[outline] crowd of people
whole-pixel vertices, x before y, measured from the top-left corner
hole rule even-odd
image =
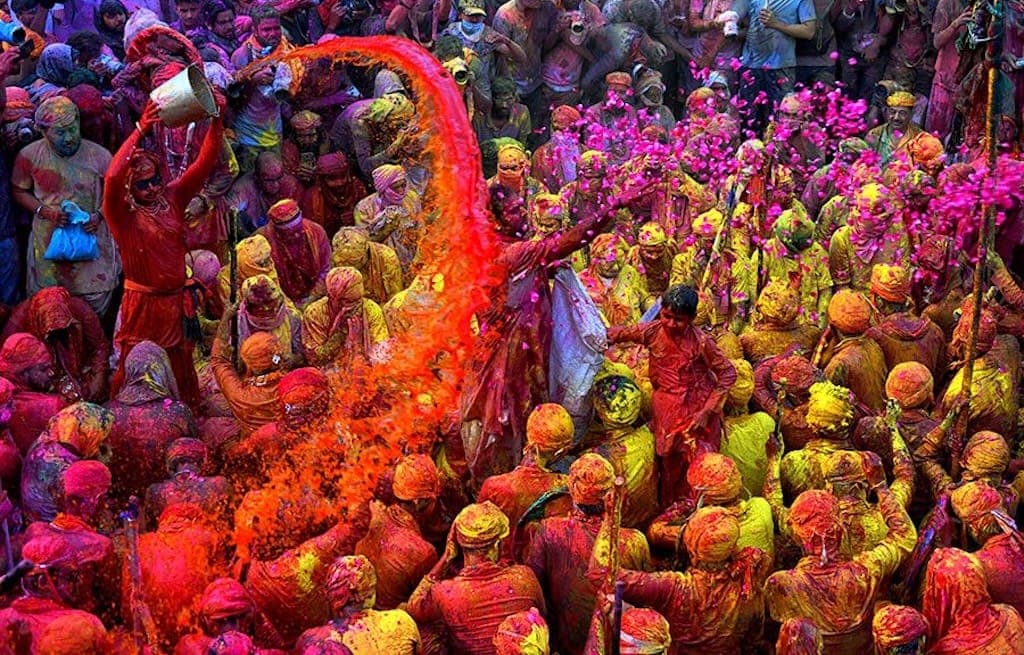
[[[577,655],[762,653],[1024,655],[1024,534],[1017,526],[1024,485],[1021,397],[1024,273],[1024,7],[1018,1],[820,0],[275,0],[12,0],[2,13],[0,169],[0,655],[117,653]],[[465,326],[442,323],[444,303],[459,303],[423,243],[445,220],[436,133],[454,128],[474,131],[483,178],[460,169],[460,184],[480,187],[488,228],[476,252],[450,253],[496,274]],[[333,39],[397,36],[426,48],[464,116],[451,124],[432,115],[410,69],[331,53]],[[395,365],[423,334],[447,330],[467,334],[472,347],[438,338],[421,375],[454,390],[455,406],[436,408],[429,393],[408,393]],[[151,93],[188,73],[204,75],[216,106],[210,117],[171,127]],[[385,420],[382,408],[402,405],[442,417],[435,423]],[[377,425],[377,442],[353,438],[352,420]]]

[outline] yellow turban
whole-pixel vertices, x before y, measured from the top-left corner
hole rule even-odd
[[[911,283],[909,273],[905,267],[897,265],[877,264],[872,269],[870,287],[872,293],[885,301],[896,303],[904,303],[910,299],[911,289]]]
[[[894,107],[912,108],[916,105],[916,100],[913,94],[906,91],[896,91],[888,96],[886,100],[887,107]]]
[[[858,451],[841,450],[830,454],[827,458],[824,469],[825,481],[832,483],[865,481],[864,464],[864,456]]]
[[[799,311],[799,303],[796,290],[789,284],[783,280],[775,279],[765,286],[757,300],[756,307],[762,318],[769,323],[782,327],[790,325],[797,318]]]
[[[358,266],[364,261],[367,255],[370,240],[367,233],[364,229],[355,227],[341,227],[332,239],[332,266]]]
[[[574,433],[574,425],[571,417],[566,409],[557,403],[546,403],[540,405],[532,411],[527,420],[526,433],[527,446],[536,446],[541,453],[555,453],[572,445]]]
[[[466,548],[475,549],[487,547],[495,542],[508,536],[510,532],[509,520],[502,510],[488,500],[482,503],[468,505],[456,516],[453,525],[458,544]]]
[[[715,208],[713,208],[697,216],[692,223],[692,230],[694,234],[708,236],[715,236],[724,223],[725,218],[723,213]]]
[[[850,390],[827,381],[812,384],[810,388],[810,396],[807,413],[807,425],[816,430],[832,430],[844,427],[853,419],[854,409],[850,397]]]
[[[754,391],[754,377],[752,364],[744,359],[731,359],[733,366],[736,371],[736,381],[729,390],[727,400],[729,406],[736,408],[746,408]]]
[[[895,366],[890,372],[886,381],[886,393],[888,397],[898,402],[903,409],[913,409],[925,406],[932,401],[934,380],[931,371],[926,367],[918,362],[903,362]]]
[[[652,222],[648,222],[641,227],[638,233],[638,243],[642,246],[656,246],[664,244],[667,240],[667,236],[663,228],[660,224]]]
[[[977,476],[984,476],[1002,474],[1008,466],[1010,459],[1010,451],[1007,443],[1003,436],[995,432],[989,431],[980,431],[971,436],[964,448],[961,458],[961,464],[965,471]]]
[[[615,473],[613,467],[605,458],[593,453],[587,453],[575,461],[570,467],[568,484],[571,497],[577,505],[598,505],[603,503],[606,493],[614,487]]]
[[[720,507],[704,507],[694,512],[684,530],[683,540],[688,553],[694,561],[704,563],[714,563],[728,560],[736,550],[736,544],[739,537],[739,522],[729,511]]]
[[[830,324],[845,335],[858,335],[863,333],[870,327],[872,315],[872,307],[865,297],[858,292],[847,289],[843,289],[834,294],[828,306],[828,316]]]
[[[386,122],[398,123],[411,120],[415,113],[415,106],[403,93],[390,93],[372,101],[364,117],[369,122],[378,124]]]
[[[277,281],[277,273],[272,258],[271,246],[265,237],[259,234],[255,234],[238,242],[236,248],[239,277],[244,280],[261,273],[269,276]]]

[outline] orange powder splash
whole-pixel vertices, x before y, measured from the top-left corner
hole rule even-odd
[[[261,515],[285,519],[279,524],[298,523],[307,532],[348,516],[372,497],[382,475],[406,453],[431,453],[440,433],[449,430],[458,411],[460,374],[475,345],[471,318],[487,305],[503,277],[494,262],[498,250],[488,213],[479,150],[456,84],[433,56],[409,40],[391,37],[338,38],[320,45],[297,49],[285,57],[292,69],[304,68],[319,58],[330,58],[333,62],[367,66],[381,64],[400,75],[415,100],[417,111],[415,130],[427,144],[421,160],[431,173],[422,213],[417,275],[442,277],[444,284],[425,311],[422,307],[410,332],[393,336],[387,362],[373,367],[356,365],[354,369],[330,374],[333,397],[327,428],[309,434],[271,469],[271,480],[260,492]],[[255,535],[243,519],[235,529],[235,540],[243,561]],[[326,497],[329,514],[309,521],[309,505],[324,508],[309,496]],[[289,537],[282,547],[291,547],[311,534],[296,534],[287,529],[277,532]]]

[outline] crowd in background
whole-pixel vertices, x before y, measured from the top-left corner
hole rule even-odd
[[[1024,335],[1024,140],[1024,4],[951,0],[560,0],[282,0],[266,5],[243,0],[11,0],[0,25],[0,111],[0,522],[0,655],[113,653],[598,654],[1024,654],[1024,536],[1016,524],[1023,487],[1020,336]],[[477,348],[455,381],[461,399],[443,430],[383,468],[374,499],[329,522],[346,488],[273,503],[265,487],[274,468],[291,463],[303,478],[295,448],[319,448],[337,415],[373,417],[373,401],[338,408],[339,390],[370,370],[387,373],[397,337],[432,328],[446,281],[429,267],[420,238],[439,221],[431,120],[406,71],[321,55],[294,57],[301,46],[375,35],[402,36],[430,50],[461,97],[480,152],[501,280],[472,323]],[[150,93],[193,72],[206,77],[218,115],[171,128]],[[326,448],[323,466],[347,466]]]

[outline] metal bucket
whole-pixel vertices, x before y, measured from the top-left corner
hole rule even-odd
[[[201,119],[218,116],[218,111],[211,88],[202,69],[193,64],[162,84],[151,92],[150,97],[159,109],[159,116],[164,125],[172,128],[184,126]]]

